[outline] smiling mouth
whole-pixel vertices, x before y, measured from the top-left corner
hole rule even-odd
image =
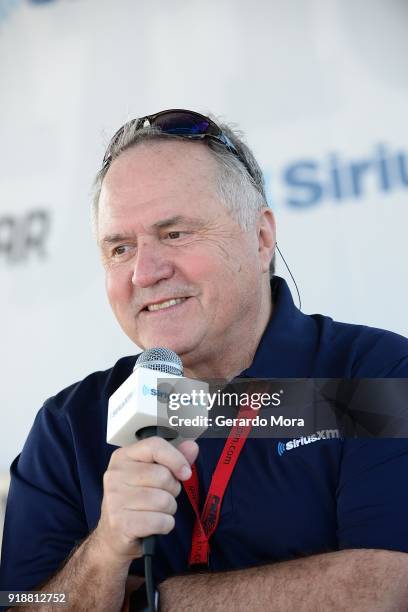
[[[166,309],[179,304],[183,303],[188,298],[182,297],[184,298],[176,298],[168,300],[158,303],[148,305],[144,310],[145,311],[152,312]]]

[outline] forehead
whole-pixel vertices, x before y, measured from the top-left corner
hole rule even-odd
[[[169,201],[188,198],[193,194],[197,197],[210,195],[214,197],[214,182],[216,175],[217,163],[204,143],[175,141],[154,141],[140,144],[124,152],[112,164],[103,181],[99,203],[100,208],[109,207],[119,207],[126,203],[138,204],[152,202],[156,200]]]

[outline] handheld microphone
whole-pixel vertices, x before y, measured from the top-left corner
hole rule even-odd
[[[183,377],[183,364],[178,355],[169,349],[157,347],[145,351],[139,355],[132,374],[128,378],[109,399],[108,414],[107,443],[122,446],[133,443],[135,438],[139,440],[157,435],[164,438],[174,445],[178,445],[183,439],[195,439],[206,430],[207,402],[202,400],[199,404],[187,404],[187,413],[191,421],[196,417],[195,426],[186,428],[173,423],[168,411],[175,409],[170,407],[171,396],[181,397],[183,395],[192,397],[192,391],[201,393],[201,398],[208,398],[209,383]],[[153,611],[158,608],[157,593],[154,588],[152,573],[152,559],[155,547],[155,535],[144,537],[142,545],[145,564],[145,574],[147,598],[149,603],[149,610]]]
[[[157,435],[166,439],[176,446],[185,439],[195,439],[206,430],[208,383],[183,377],[183,364],[177,354],[167,348],[157,347],[146,350],[140,354],[135,364],[133,372],[109,399],[107,434],[107,443],[119,446],[125,446],[139,439]],[[178,397],[197,397],[198,394],[201,399],[200,403],[184,403],[175,408],[171,404],[171,400]],[[194,425],[183,427],[183,419],[173,417],[184,415],[193,420]]]

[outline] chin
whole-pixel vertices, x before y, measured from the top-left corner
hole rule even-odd
[[[189,352],[193,347],[191,342],[184,341],[180,337],[176,338],[173,336],[168,336],[164,335],[148,337],[138,341],[133,339],[139,347],[140,347],[144,350],[156,347],[161,347],[166,348],[173,351],[181,357],[185,353]]]

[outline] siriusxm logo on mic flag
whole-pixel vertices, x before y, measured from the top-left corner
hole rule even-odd
[[[309,436],[304,436],[290,440],[286,442],[279,441],[276,446],[278,455],[281,456],[286,452],[297,448],[301,446],[304,446],[318,441],[330,439],[340,439],[341,437],[338,429],[328,429],[319,431]]]
[[[162,390],[152,387],[150,387],[145,384],[143,384],[142,388],[142,392],[144,396],[150,395],[167,401],[169,398],[171,394],[170,392],[166,392]]]
[[[170,399],[174,393],[178,396],[185,394],[189,396],[194,392],[207,396],[209,386],[207,382],[184,377],[143,367],[139,367],[131,374],[109,398],[108,411],[107,442],[117,446],[123,446],[133,443],[137,437],[137,432],[146,427],[152,427],[161,428],[161,435],[177,446],[183,439],[195,439],[207,429],[207,425],[203,421],[202,417],[207,415],[207,405],[199,406],[183,405],[177,413],[184,420],[180,425],[171,423],[170,418],[173,414],[169,409]],[[191,424],[187,425],[188,418]]]

